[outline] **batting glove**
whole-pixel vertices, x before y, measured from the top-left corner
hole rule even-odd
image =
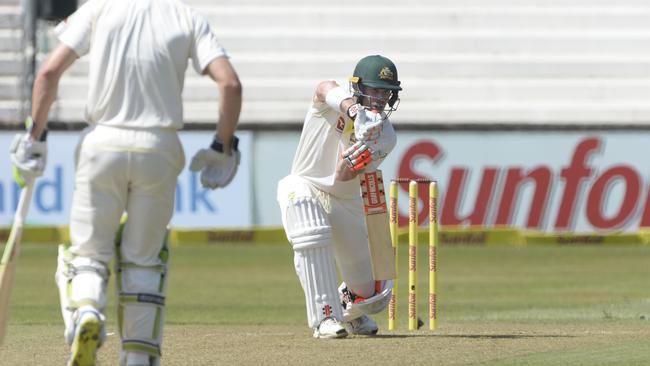
[[[39,141],[32,141],[29,131],[28,132],[17,134],[12,141],[10,148],[10,157],[13,167],[13,173],[15,181],[20,187],[24,187],[28,181],[31,181],[42,175],[46,166],[47,158],[47,154],[46,131],[43,132]],[[28,118],[27,123],[31,127],[31,118]]]
[[[359,171],[363,169],[371,163],[373,159],[373,151],[362,141],[357,141],[356,143],[342,153],[342,159],[344,159],[349,169],[355,172]]]
[[[200,179],[203,187],[213,189],[221,187],[226,187],[233,179],[237,171],[240,160],[240,153],[238,150],[238,138],[233,135],[232,150],[230,154],[224,153],[222,144],[216,137],[210,148],[199,150],[192,159],[189,169],[194,172],[201,171]]]
[[[372,150],[375,155],[371,164],[366,169],[366,171],[372,171],[377,169],[387,155],[392,151],[395,146],[397,141],[397,137],[394,129],[388,118],[385,118],[383,124],[382,131],[378,138],[365,141],[365,144]]]
[[[368,141],[377,139],[381,135],[385,121],[387,120],[385,114],[373,112],[374,111],[367,111],[363,108],[359,108],[354,120],[354,130],[357,141]]]

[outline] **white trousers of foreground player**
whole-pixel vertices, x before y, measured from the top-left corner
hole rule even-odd
[[[74,331],[79,309],[90,307],[97,311],[103,322],[106,303],[106,286],[108,274],[108,263],[115,257],[118,298],[118,323],[122,340],[121,364],[128,365],[142,360],[151,365],[159,362],[164,316],[165,283],[167,254],[164,247],[167,226],[172,216],[177,177],[184,165],[184,154],[175,129],[132,129],[101,126],[90,126],[82,135],[77,151],[76,173],[70,224],[71,246],[60,255],[56,278],[60,293],[62,309],[68,340]],[[122,232],[121,242],[116,246],[115,240],[122,214],[128,212],[128,220]]]

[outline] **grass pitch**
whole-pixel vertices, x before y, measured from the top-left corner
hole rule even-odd
[[[163,357],[165,365],[322,365],[326,363],[351,363],[364,365],[650,365],[650,319],[650,296],[650,247],[639,246],[521,247],[508,246],[478,247],[443,246],[439,249],[438,270],[439,326],[437,331],[408,331],[406,311],[406,245],[400,249],[401,262],[398,311],[399,331],[388,332],[385,312],[376,316],[381,331],[377,337],[351,337],[341,340],[313,340],[306,323],[303,295],[293,269],[292,251],[288,244],[251,245],[241,244],[187,246],[172,248]],[[5,344],[0,347],[0,365],[64,365],[67,355],[54,280],[56,245],[27,245],[22,246],[12,300],[11,319]],[[115,334],[114,297],[111,289],[111,304],[107,313],[109,338],[98,354],[102,365],[116,365],[120,339]],[[422,245],[419,252],[419,315],[426,320],[427,309],[428,273],[426,267],[426,246]]]

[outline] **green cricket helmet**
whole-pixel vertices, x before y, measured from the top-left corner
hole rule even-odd
[[[354,70],[353,76],[349,79],[351,92],[355,95],[360,102],[362,97],[369,97],[364,92],[365,87],[390,90],[391,95],[387,103],[390,108],[388,112],[396,111],[399,100],[398,92],[402,90],[401,83],[398,79],[398,75],[396,67],[390,59],[380,55],[371,55],[363,58],[358,62]]]

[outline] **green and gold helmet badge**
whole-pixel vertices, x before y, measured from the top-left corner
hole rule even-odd
[[[384,66],[380,71],[378,77],[383,80],[394,80],[394,74],[391,69],[387,66]]]

